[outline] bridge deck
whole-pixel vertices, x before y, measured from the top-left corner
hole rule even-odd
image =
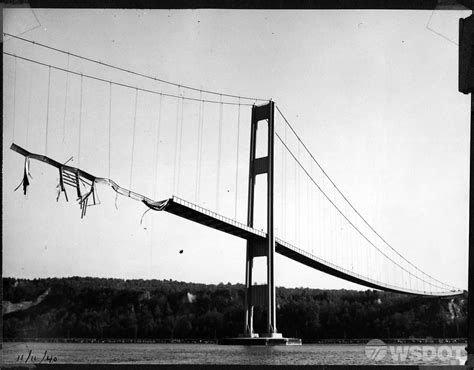
[[[280,254],[286,257],[315,269],[345,280],[371,288],[398,293],[418,295],[437,296],[453,296],[463,293],[459,291],[432,292],[407,289],[394,286],[360,275],[352,271],[342,268],[309,253],[286,242],[276,237],[276,242],[275,251]],[[170,213],[226,233],[248,240],[262,240],[266,238],[266,232],[259,230],[253,228],[189,202],[174,196],[167,200],[163,210]]]
[[[142,195],[123,188],[110,179],[96,177],[80,169],[62,164],[48,157],[30,152],[12,143],[11,149],[27,158],[31,158],[48,164],[59,169],[68,171],[93,182],[105,183],[112,187],[117,193],[143,202],[152,209],[160,211],[165,211],[226,233],[248,240],[255,240],[264,241],[268,235],[264,232],[253,228],[174,196],[161,202],[156,202]],[[333,264],[294,246],[276,237],[276,252],[300,263],[329,274],[367,287],[388,291],[407,294],[437,296],[452,296],[463,293],[460,291],[429,292],[413,290],[385,284],[376,280],[363,276]]]

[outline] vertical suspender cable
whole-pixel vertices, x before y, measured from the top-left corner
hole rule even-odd
[[[320,217],[321,210],[320,209],[321,205],[320,204],[319,194],[315,189],[314,192],[314,202],[315,214],[312,215],[317,219],[317,222],[315,222],[315,226],[314,230],[315,234],[315,245],[318,252],[316,253],[321,254],[322,254],[322,226],[321,222]]]
[[[26,132],[26,145],[28,148],[29,129],[30,120],[31,106],[31,100],[32,80],[32,74],[30,69],[29,81],[28,90],[28,102],[27,113]]]
[[[136,124],[137,110],[138,90],[136,87],[135,102],[134,115],[133,128],[132,147],[131,153],[131,157],[130,176],[129,187],[132,188],[132,176],[133,172],[134,156],[135,137],[136,135]]]
[[[282,188],[283,188],[283,204],[286,204],[287,185],[286,182],[287,161],[287,155],[282,145],[283,155],[284,155],[283,162],[283,166],[284,180]],[[286,234],[287,230],[286,228],[287,222],[286,223],[287,219],[286,216],[283,222],[283,232],[286,238]],[[287,137],[287,125],[284,125],[284,137],[286,143]]]
[[[334,206],[331,206],[332,216],[333,225],[332,229],[333,233],[333,261],[337,266],[337,258],[338,254],[337,245],[337,231],[336,222],[337,218],[336,214],[336,210]]]
[[[62,141],[64,144],[65,140],[66,122],[67,103],[68,101],[68,90],[69,78],[69,74],[70,73],[66,72],[66,76],[65,95],[64,107],[63,116],[63,133]],[[69,70],[70,60],[70,55],[68,52],[67,63],[67,70]]]
[[[239,102],[238,107],[237,128],[237,133],[236,154],[236,165],[235,186],[235,192],[234,209],[235,207],[234,214],[234,218],[236,221],[237,217],[237,211],[238,191],[238,187],[239,165],[239,156],[240,134],[240,114],[241,114],[240,110],[241,108],[240,103],[240,99],[239,97],[238,104]]]
[[[296,184],[295,188],[295,199],[296,215],[295,219],[297,228],[296,229],[296,245],[300,248],[301,248],[300,241],[300,208],[300,196],[299,198],[300,190],[300,177],[299,170],[297,166],[297,163],[295,161]],[[300,160],[300,146],[298,141],[297,146],[297,156],[299,162]]]
[[[367,277],[371,277],[369,275],[369,266],[370,254],[370,250],[368,244],[363,241],[366,249],[365,251],[366,257],[366,273]]]
[[[356,239],[357,249],[357,255],[356,268],[356,272],[361,275],[363,275],[362,269],[363,265],[363,253],[361,244],[361,240],[359,236],[355,233],[354,232],[354,237],[358,239]]]
[[[281,194],[280,209],[281,213],[280,226],[281,238],[286,240],[286,236],[284,232],[285,218],[285,214],[284,209],[285,205],[284,192],[284,184],[285,180],[284,163],[285,151],[283,145],[280,145],[281,149],[281,160],[280,164],[281,168]]]
[[[15,56],[14,61],[14,74],[13,93],[13,122],[12,139],[13,143],[15,140],[15,135],[16,115],[16,99],[17,71],[17,59]]]
[[[340,229],[339,215],[335,210],[334,214],[335,224],[335,236],[336,256],[336,260],[338,264],[339,262],[339,266],[342,266],[342,262],[340,260],[340,253],[342,245],[341,246]],[[333,197],[334,202],[336,202],[336,198],[334,194],[334,199]]]
[[[199,104],[198,125],[198,132],[197,136],[198,140],[198,144],[196,150],[196,181],[194,185],[194,199],[196,203],[199,203],[199,156],[201,149],[201,127],[202,105],[202,91],[200,91],[199,94]]]
[[[183,91],[183,95],[181,101],[181,110],[180,129],[179,142],[178,149],[179,147],[178,154],[178,163],[177,184],[177,192],[179,193],[180,178],[181,174],[182,153],[182,141],[183,137],[184,115],[184,99],[185,101],[184,94],[184,89]]]
[[[80,167],[80,163],[81,155],[80,157],[81,147],[81,141],[82,121],[82,115],[83,95],[83,77],[81,73],[80,86],[80,95],[79,114],[79,126],[78,145],[78,167]]]
[[[306,203],[307,211],[307,230],[310,234],[309,243],[308,243],[311,247],[311,253],[314,254],[314,228],[312,227],[313,211],[313,193],[311,190],[311,185],[308,179],[307,186],[307,205]],[[312,163],[310,160],[310,168],[311,178],[313,175],[313,170]]]
[[[202,97],[202,91],[200,91],[199,98],[200,102],[199,103],[198,126],[198,136],[197,134],[198,139],[196,157],[196,167],[195,190],[195,199],[196,203],[199,203],[199,192],[200,170],[200,156],[201,148],[202,126],[202,110],[203,106]]]
[[[320,196],[322,195],[318,194],[319,196],[319,211],[320,213],[318,219],[319,217],[321,228],[320,226],[321,241],[322,255],[323,255],[327,258],[328,254],[327,253],[326,247],[328,243],[326,241],[327,232],[326,231],[326,222],[329,216],[327,217],[326,218],[325,211],[325,199]],[[322,189],[325,189],[325,184],[324,175],[322,178]]]
[[[220,96],[219,113],[219,118],[218,139],[218,143],[217,164],[217,172],[216,193],[216,211],[219,211],[219,200],[220,192],[219,194],[220,186],[220,177],[221,155],[221,150],[222,132],[223,110],[222,95]]]
[[[47,101],[46,121],[45,146],[45,155],[48,155],[48,141],[49,123],[49,115],[50,103],[49,105],[50,97],[50,92],[51,72],[51,67],[49,67],[48,72],[48,82]]]
[[[177,161],[178,143],[179,137],[178,139],[179,131],[179,108],[180,104],[179,103],[180,87],[178,84],[178,97],[176,100],[176,115],[175,136],[174,157],[174,163],[173,184],[173,193],[176,195],[177,190],[176,187]]]
[[[294,211],[294,230],[295,234],[294,238],[294,242],[297,247],[301,247],[298,244],[298,226],[297,228],[298,222],[298,213],[297,204],[298,196],[297,198],[298,193],[297,184],[297,165],[296,161],[292,161],[294,162],[294,205],[293,203]]]
[[[111,140],[112,120],[112,84],[110,81],[109,86],[109,112],[108,119],[109,117],[108,134],[108,173],[109,179],[111,176]]]
[[[393,272],[394,276],[394,280],[398,283],[397,279],[397,275],[398,275],[396,270],[396,266],[397,265],[393,264],[394,267]],[[401,270],[401,286],[403,286],[403,276],[404,270]]]
[[[333,244],[332,242],[333,250],[333,261],[337,266],[337,258],[338,254],[337,243],[337,227],[336,225],[337,219],[335,207],[331,206],[331,212],[333,224],[332,227],[333,235],[332,233],[333,239]]]
[[[204,127],[204,119],[205,103],[203,100],[201,103],[202,108],[201,113],[201,130],[199,138],[199,163],[197,181],[197,194],[198,202],[199,202],[201,177],[202,157],[202,142]]]
[[[411,275],[409,274],[407,274],[407,284],[409,289],[411,290],[412,288],[412,282]]]
[[[351,249],[351,255],[349,263],[353,271],[354,269],[354,265],[356,257],[356,252],[354,249],[354,241],[351,237],[352,228],[351,230],[345,222],[345,238],[347,247]]]
[[[161,123],[162,103],[162,94],[160,94],[159,104],[158,121],[157,133],[156,142],[155,164],[154,169],[154,188],[153,186],[154,191],[154,195],[153,199],[156,199],[157,179],[158,169],[159,149],[160,137]]]

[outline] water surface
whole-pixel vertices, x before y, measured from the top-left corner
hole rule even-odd
[[[421,359],[416,356],[409,355],[407,359],[394,361],[388,353],[383,359],[378,361],[367,357],[364,345],[323,344],[310,344],[299,346],[221,346],[214,344],[162,344],[98,343],[7,343],[3,343],[3,362],[7,364],[50,362],[55,359],[56,363],[99,363],[165,364],[229,364],[280,365],[333,365],[337,364],[350,365],[406,364],[437,364],[442,365],[453,364],[459,364],[459,359],[455,354],[460,353],[462,357],[466,357],[465,344],[448,345],[451,353],[444,352],[443,358],[436,358]],[[431,345],[438,351],[441,345]]]

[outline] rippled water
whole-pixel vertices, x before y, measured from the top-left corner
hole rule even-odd
[[[405,360],[391,358],[391,348],[386,348],[386,356],[379,356],[378,361],[368,358],[364,345],[325,345],[311,344],[299,346],[221,346],[213,344],[128,344],[94,343],[38,343],[3,343],[3,360],[5,364],[34,363],[54,361],[58,363],[124,363],[157,364],[248,364],[271,365],[290,365],[343,364],[350,365],[403,364],[460,364],[460,357],[466,357],[465,345],[459,344],[443,347],[439,345],[429,346],[428,351],[423,358],[420,351],[416,353],[410,353]],[[435,349],[435,355],[429,349]]]

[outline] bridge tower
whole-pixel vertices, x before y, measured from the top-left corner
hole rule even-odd
[[[270,101],[267,105],[252,106],[250,145],[247,222],[248,226],[253,227],[254,221],[255,182],[258,175],[267,174],[267,237],[264,243],[251,240],[247,240],[246,265],[246,285],[245,320],[244,337],[258,337],[253,328],[253,308],[257,305],[265,307],[267,312],[267,332],[262,336],[273,338],[282,338],[281,334],[277,333],[276,320],[276,301],[274,275],[275,238],[274,231],[274,102]],[[252,285],[253,258],[261,256],[267,257],[267,285]],[[257,131],[261,122],[267,120],[267,156],[256,158],[257,140]]]
[[[277,331],[276,320],[276,293],[274,275],[275,238],[274,227],[274,135],[275,131],[274,122],[274,102],[270,100],[268,104],[252,107],[250,145],[247,225],[254,227],[255,201],[255,185],[257,176],[267,174],[266,204],[267,238],[263,240],[247,240],[246,265],[245,325],[244,332],[240,340],[230,340],[228,344],[263,344],[269,344],[300,345],[302,340],[295,338],[285,338]],[[254,285],[252,277],[253,261],[255,257],[266,257],[267,279],[267,285]],[[266,332],[259,335],[253,331],[253,312],[254,306],[263,306],[267,313]],[[257,131],[263,120],[267,122],[267,152],[265,156],[257,158]]]

